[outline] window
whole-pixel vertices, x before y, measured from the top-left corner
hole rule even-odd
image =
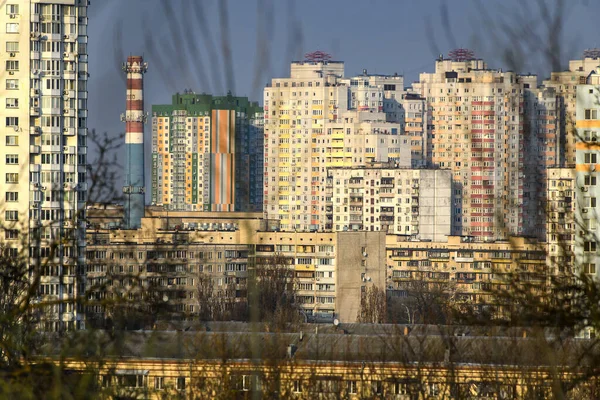
[[[6,70],[9,71],[18,71],[19,69],[19,61],[17,60],[7,60],[6,63]]]
[[[9,146],[17,146],[18,144],[18,136],[6,136],[6,145]]]
[[[7,15],[19,14],[19,5],[17,4],[8,4],[6,5]]]
[[[584,178],[584,185],[587,186],[595,186],[596,184],[596,176],[588,175],[587,174]]]
[[[584,156],[584,163],[589,164],[593,164],[597,163],[597,154],[595,153],[585,153]]]
[[[145,376],[141,374],[124,374],[122,375],[118,375],[118,381],[119,385],[123,387],[134,388],[138,388],[145,387],[146,383]]]
[[[16,79],[7,79],[6,82],[6,89],[9,90],[18,90],[19,88],[19,81]]]
[[[155,377],[154,380],[154,388],[158,390],[160,390],[164,388],[164,377]]]
[[[18,219],[18,211],[14,210],[6,210],[5,213],[5,220],[8,221],[17,221]]]
[[[18,183],[19,177],[18,178],[18,173],[6,173],[5,179],[6,177],[6,183],[10,183],[13,184]]]
[[[178,377],[176,383],[176,389],[179,390],[185,390],[186,386],[186,384],[185,377]]]
[[[596,120],[597,118],[597,110],[595,109],[585,109],[584,112],[584,119],[589,120]]]
[[[19,106],[18,98],[7,98],[6,101],[6,108],[18,108]]]
[[[14,127],[19,125],[19,118],[17,117],[6,117],[6,126],[9,127]]]
[[[585,241],[584,244],[584,252],[596,252],[596,242],[594,241]]]
[[[16,154],[7,154],[6,157],[6,164],[9,165],[17,165],[18,163],[18,155]]]
[[[357,381],[352,380],[347,382],[347,389],[349,394],[355,394],[358,392],[357,389]]]
[[[585,198],[585,201],[586,207],[590,207],[595,208],[597,203],[596,201],[596,197],[587,197],[589,198]]]
[[[383,394],[383,384],[382,382],[378,380],[373,380],[375,381],[371,381],[371,388],[372,394],[376,394],[380,395]]]
[[[301,380],[294,380],[293,383],[293,392],[296,393],[302,393],[302,384]]]
[[[17,230],[12,229],[9,229],[5,230],[5,239],[9,240],[13,240],[18,238],[18,235],[19,231]]]
[[[19,42],[6,42],[6,52],[9,53],[14,52],[18,52],[19,50]]]
[[[6,26],[6,33],[19,33],[19,24],[17,23],[7,23]]]
[[[17,202],[18,200],[18,192],[6,192],[5,195],[5,201],[8,202]]]
[[[583,272],[586,274],[595,274],[596,272],[596,267],[595,263],[583,263],[582,266]]]

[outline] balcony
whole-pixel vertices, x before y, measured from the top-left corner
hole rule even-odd
[[[31,145],[30,148],[30,154],[40,154],[40,146],[36,145]]]
[[[37,136],[39,136],[41,133],[41,127],[33,126],[31,126],[30,129],[30,135]]]
[[[40,116],[40,111],[39,107],[30,107],[30,116],[34,116],[35,117]]]

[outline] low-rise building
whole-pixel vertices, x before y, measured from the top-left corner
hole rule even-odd
[[[547,279],[546,253],[545,244],[522,237],[513,237],[505,241],[476,242],[474,237],[451,236],[445,241],[436,242],[416,241],[399,241],[403,237],[388,235],[386,245],[388,272],[388,290],[390,294],[400,297],[406,297],[415,286],[414,282],[420,282],[422,290],[428,291],[431,285],[441,287],[450,294],[453,301],[476,307],[495,303],[495,295],[512,290],[515,282],[514,277],[518,276],[520,281],[526,282],[541,291],[546,287]]]
[[[98,300],[128,297],[133,300],[150,289],[169,311],[183,318],[192,318],[199,310],[200,282],[209,277],[211,293],[223,298],[231,308],[248,301],[248,279],[250,271],[279,259],[294,269],[293,281],[295,297],[306,319],[354,322],[358,315],[363,288],[374,285],[383,288],[385,284],[385,232],[280,232],[276,229],[268,229],[270,224],[258,213],[193,213],[160,211],[155,208],[148,208],[140,230],[111,229],[112,225],[98,222],[93,229],[88,230],[89,245],[87,249],[87,287]],[[88,310],[100,318],[105,311],[100,305]],[[90,210],[90,219],[94,220],[94,210]]]

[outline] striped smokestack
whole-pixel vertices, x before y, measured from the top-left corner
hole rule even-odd
[[[124,224],[126,229],[136,229],[141,227],[141,219],[144,215],[145,195],[144,154],[144,125],[146,121],[146,116],[144,112],[143,89],[143,75],[147,70],[147,65],[141,56],[129,56],[127,62],[123,64],[123,69],[126,73],[127,77],[126,112],[120,119],[126,123],[125,144],[126,157],[125,166],[125,184],[123,188],[124,198]]]

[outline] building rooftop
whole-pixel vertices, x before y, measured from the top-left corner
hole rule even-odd
[[[189,325],[178,330],[119,332],[120,340],[114,340],[113,333],[104,332],[76,334],[66,338],[62,346],[48,345],[43,351],[43,355],[54,356],[61,354],[67,358],[79,358],[92,357],[96,352],[107,358],[175,360],[236,360],[289,361],[309,363],[319,362],[432,363],[452,362],[457,364],[531,366],[559,365],[566,367],[575,367],[583,365],[599,355],[595,346],[590,350],[591,340],[575,339],[567,333],[549,329],[540,331],[524,328],[491,328],[354,324],[326,325],[304,324],[292,329],[273,333],[268,325],[226,322]],[[95,344],[81,339],[87,338]]]

